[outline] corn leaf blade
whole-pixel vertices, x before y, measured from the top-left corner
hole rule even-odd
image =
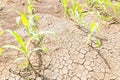
[[[0,57],[2,54],[2,48],[0,48]]]
[[[10,32],[15,38],[19,43],[21,46],[23,50],[25,55],[27,55],[27,49],[23,40],[16,32],[9,30],[7,31]]]
[[[4,45],[3,48],[9,48],[21,51],[22,50],[18,47],[13,45]]]

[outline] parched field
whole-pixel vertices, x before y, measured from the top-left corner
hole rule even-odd
[[[61,5],[58,0],[39,0],[36,2],[35,0],[34,5],[36,14],[39,16],[39,19],[37,31],[50,31],[56,33],[54,34],[49,34],[44,36],[43,39],[44,47],[45,45],[48,49],[49,50],[45,53],[39,51],[35,52],[30,55],[30,60],[32,65],[33,66],[26,69],[21,68],[16,65],[18,64],[15,64],[16,59],[20,57],[25,57],[18,51],[10,49],[6,49],[5,48],[4,53],[0,58],[0,80],[120,80],[120,24],[112,24],[108,26],[108,22],[107,22],[102,26],[99,28],[99,32],[94,35],[95,37],[99,39],[101,43],[101,46],[100,51],[97,47],[94,42],[90,45],[86,44],[88,37],[88,28],[81,26],[76,25],[73,21],[69,20],[64,17],[63,9]],[[0,22],[1,26],[0,31],[7,29],[11,29],[15,31],[26,40],[28,36],[24,28],[23,27],[19,28],[17,26],[15,21],[16,21],[17,13],[11,10],[12,9],[24,10],[22,9],[27,6],[23,6],[20,1],[16,0],[9,0],[8,2],[4,1],[1,1],[0,10]],[[4,44],[10,43],[16,45],[18,44],[11,34],[7,33],[6,33],[0,37],[0,47]],[[82,19],[87,23],[85,24],[92,22],[92,20],[100,21],[96,19],[96,15],[90,14],[92,15],[88,15]],[[117,16],[118,21],[120,21],[120,14],[118,14],[118,18]],[[32,44],[28,47],[32,47],[33,45]]]

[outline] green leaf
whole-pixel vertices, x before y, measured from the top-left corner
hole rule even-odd
[[[28,4],[32,4],[32,1],[34,0],[28,0]]]
[[[28,22],[29,26],[34,26],[34,17],[35,16],[31,15],[30,14]]]
[[[38,15],[35,14],[34,17],[37,23],[39,20],[39,19]]]
[[[44,43],[40,41],[39,44],[41,46],[43,46]]]
[[[94,31],[96,26],[95,23],[95,22],[92,22],[91,26],[90,24],[90,33],[91,35]]]
[[[92,24],[90,26],[90,30],[88,35],[88,39],[87,43],[90,43],[92,36],[94,32],[98,32],[98,27],[99,27],[98,23],[92,22]]]
[[[101,46],[101,44],[99,40],[97,38],[95,42],[98,48],[102,47]]]
[[[88,33],[92,35],[94,32],[98,32],[99,24],[98,23],[92,22],[92,24],[90,26],[90,33]]]
[[[114,5],[112,4],[114,3],[112,3],[108,1],[107,3],[106,1],[106,5],[111,7],[114,11],[114,14],[116,14],[116,10]]]
[[[115,14],[117,14],[119,12],[120,8],[120,3],[118,3],[115,7]]]
[[[43,47],[40,49],[44,52],[48,52],[48,48],[44,47]]]
[[[29,26],[27,18],[25,13],[21,12],[19,12],[22,23],[26,28],[28,30],[29,30]]]
[[[33,8],[32,4],[29,4],[28,6],[28,10],[29,14],[32,14]]]
[[[27,49],[22,38],[15,32],[10,30],[6,30],[12,34],[21,46],[23,48],[21,48],[24,52],[25,55],[27,55]]]
[[[61,0],[62,5],[64,8],[64,13],[67,17],[68,13],[68,10],[67,5],[69,2],[69,0]]]
[[[36,36],[33,36],[29,38],[26,44],[26,48],[28,48],[30,43],[35,37]]]
[[[0,48],[0,57],[3,53],[2,52],[2,48]]]
[[[21,51],[23,50],[18,47],[13,45],[4,45],[3,48],[9,48]]]
[[[1,31],[0,33],[0,37],[3,33],[4,35],[4,31]]]
[[[62,5],[65,7],[66,7],[69,1],[70,0],[61,0]]]
[[[92,35],[90,34],[88,34],[87,44],[91,43],[91,41]]]
[[[29,53],[30,53],[37,51],[42,49],[40,48],[33,48]]]
[[[4,45],[3,48],[8,48],[17,50],[22,52],[24,53],[26,52],[24,50],[19,47],[12,45]],[[26,55],[27,54],[25,54],[25,55]]]

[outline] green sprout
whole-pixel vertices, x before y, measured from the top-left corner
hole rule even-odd
[[[32,42],[36,37],[37,36],[41,34],[41,32],[38,33],[38,35],[34,35],[34,36],[28,38],[27,42],[25,44],[25,40],[24,42],[23,39],[19,34],[14,31],[10,30],[6,30],[7,33],[8,31],[11,35],[12,33],[12,35],[16,40],[19,44],[21,46],[9,45],[8,44],[3,46],[0,50],[3,50],[1,49],[4,48],[9,48],[17,50],[24,54],[25,58],[26,61],[28,61],[24,63],[28,66],[24,66],[26,69],[28,67],[30,63],[29,58],[29,57],[31,53],[36,51],[41,50],[44,52],[48,51],[47,50],[47,48],[45,47],[39,47],[39,46],[35,48],[35,47],[30,50],[29,49],[30,42],[31,44]],[[2,52],[3,51],[1,51],[1,52]],[[27,63],[29,64],[26,64]]]
[[[29,53],[28,50],[28,46],[29,40],[27,43],[27,45],[26,45],[21,36],[14,31],[8,30],[6,31],[10,33],[11,33],[20,45],[21,46],[9,45],[5,45],[1,48],[9,48],[17,50],[23,53],[24,54],[27,61],[28,62],[29,62],[28,53]],[[28,67],[27,65],[26,67]],[[28,64],[29,66],[29,63]]]
[[[92,22],[91,26],[90,24],[89,36],[88,34],[88,39],[91,40],[92,35],[93,37],[94,32],[98,32],[98,23]]]
[[[78,2],[76,0],[72,0],[72,8],[70,9],[72,14],[72,16],[77,18],[77,22],[80,23],[81,23],[83,15],[82,13],[83,11],[83,6],[80,6]]]
[[[1,47],[0,48],[0,56],[1,56],[3,51]],[[0,36],[4,34],[4,31],[1,31],[0,34]]]
[[[64,13],[66,17],[68,14],[68,7],[67,6],[69,2],[69,0],[61,0],[62,5],[64,9]]]
[[[100,50],[101,45],[100,41],[97,39],[96,39],[95,43]]]
[[[120,2],[119,2],[116,4],[115,4],[110,0],[86,0],[86,4],[89,4],[87,5],[94,9],[99,13],[99,17],[98,15],[99,18],[104,20],[107,21],[111,19],[116,16],[116,13],[117,15],[120,9]],[[112,8],[113,10],[114,15],[109,15],[111,14],[107,12],[108,7],[109,8]]]
[[[22,12],[17,11],[17,12],[20,16],[16,18],[16,22],[18,26],[19,28],[20,26],[20,21],[22,24],[23,25],[30,36],[34,35],[34,33],[36,33],[37,24],[39,19],[37,15],[34,13],[34,9],[32,5],[32,0],[28,0],[28,5],[27,9],[29,14],[28,18],[26,14],[28,13]]]
[[[87,44],[91,43],[91,40],[93,37],[96,38],[93,36],[95,32],[98,32],[99,26],[99,24],[94,22],[92,22],[92,24],[90,26],[90,30],[89,31]],[[100,42],[97,38],[95,41],[95,45],[96,44],[99,49],[101,44]]]
[[[29,14],[29,16],[25,15],[28,13],[22,12],[17,11],[17,12],[20,16],[16,18],[16,22],[19,28],[21,26],[19,25],[23,25],[25,28],[27,32],[30,37],[34,37],[33,41],[36,41],[36,39],[38,43],[41,43],[41,39],[40,34],[39,36],[37,30],[36,32],[37,28],[37,24],[39,19],[37,15],[34,13],[34,9],[32,5],[32,0],[28,0],[28,5],[27,9]],[[21,22],[22,24],[19,23]],[[44,49],[43,48],[43,50],[44,50]]]

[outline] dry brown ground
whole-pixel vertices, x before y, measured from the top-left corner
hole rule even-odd
[[[45,46],[49,48],[49,50],[46,54],[38,52],[31,55],[31,62],[35,71],[39,73],[41,75],[35,75],[33,71],[32,71],[30,67],[28,70],[24,70],[20,68],[19,69],[15,63],[14,65],[14,60],[17,58],[23,56],[18,52],[10,49],[6,50],[5,51],[3,56],[0,56],[0,80],[25,80],[30,77],[30,80],[120,80],[120,24],[114,24],[109,27],[111,28],[106,28],[106,26],[100,27],[99,33],[95,36],[100,38],[102,42],[100,53],[97,52],[95,44],[91,44],[95,47],[93,48],[91,47],[86,44],[87,38],[87,33],[84,32],[83,29],[79,28],[72,21],[64,19],[63,16],[63,12],[62,8],[57,0],[41,0],[40,2],[34,3],[35,5],[36,11],[40,19],[39,24],[39,29],[38,31],[42,30],[45,31],[51,31],[56,33],[56,35],[48,35],[44,37],[44,40]],[[18,10],[22,10],[23,6],[18,0],[14,0],[13,2],[2,3],[6,4],[1,7],[4,8],[0,10],[0,15],[1,13],[0,20],[1,27],[4,31],[4,29],[12,29],[19,33],[24,38],[28,35],[25,35],[24,30],[23,28],[18,29],[15,23],[15,19],[17,15],[15,12],[9,10],[12,8],[17,8]],[[6,33],[5,35],[0,38],[1,42],[0,41],[0,45],[7,43],[12,43],[16,44],[16,42],[10,34]],[[84,18],[84,20],[87,23],[91,22],[92,20],[96,20],[96,16],[91,14]]]

